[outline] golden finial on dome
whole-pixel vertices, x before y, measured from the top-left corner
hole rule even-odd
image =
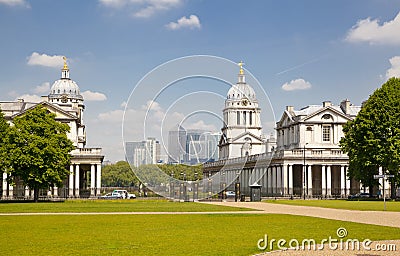
[[[67,63],[67,58],[64,56],[63,55],[64,65],[63,69],[69,69]]]
[[[243,61],[240,61],[238,64],[238,65],[240,68],[239,74],[242,75],[244,74],[243,65],[244,65]]]

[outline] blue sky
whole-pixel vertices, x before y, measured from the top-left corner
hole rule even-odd
[[[273,109],[266,109],[279,119],[286,105],[293,105],[295,109],[329,100],[336,104],[347,97],[354,105],[359,105],[390,76],[400,76],[400,11],[400,1],[369,0],[351,1],[240,1],[138,0],[58,1],[0,0],[0,76],[1,100],[13,100],[20,97],[34,100],[39,96],[48,94],[51,84],[60,77],[61,56],[67,56],[72,79],[77,82],[84,94],[86,106],[85,120],[88,136],[88,146],[102,146],[107,159],[115,161],[124,159],[121,126],[124,108],[134,107],[128,98],[136,84],[151,70],[164,62],[188,55],[214,55],[237,62],[243,60],[247,71],[256,77],[269,98]],[[218,118],[208,120],[200,117],[186,124],[189,128],[221,129]],[[170,102],[162,100],[151,103],[152,120],[166,115]],[[215,113],[222,114],[225,86],[215,91],[223,97],[216,97],[211,104],[203,99],[195,104],[214,105]],[[187,114],[184,100],[175,110],[166,128]],[[193,82],[197,90],[207,91],[215,87],[211,81],[202,79]],[[133,123],[126,126],[132,131],[125,140],[142,140],[138,126]],[[176,89],[164,92],[163,98],[173,99],[179,97]],[[266,134],[271,133],[273,120],[264,120]],[[137,108],[130,111],[132,115],[141,116],[143,110]],[[237,72],[233,70],[230,82],[235,83]],[[143,96],[144,102],[151,99]]]

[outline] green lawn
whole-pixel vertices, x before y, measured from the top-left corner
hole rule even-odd
[[[241,208],[203,204],[188,202],[183,203],[177,202],[172,202],[165,200],[71,200],[63,202],[52,202],[30,203],[0,203],[0,213],[18,213],[41,212],[198,212],[231,211],[252,210],[247,208]]]
[[[357,210],[366,211],[383,211],[384,207],[383,201],[364,201],[330,200],[267,200],[263,202],[282,204],[308,206],[340,209]],[[386,201],[386,210],[389,211],[400,212],[400,201]]]
[[[269,239],[284,239],[288,241],[292,239],[315,239],[317,242],[330,237],[337,238],[336,231],[339,227],[345,227],[348,232],[347,238],[363,240],[367,238],[372,240],[393,239],[400,239],[400,229],[396,228],[329,220],[317,218],[287,215],[227,214],[206,214],[198,215],[182,214],[170,214],[166,215],[69,215],[57,216],[53,215],[31,216],[0,216],[0,235],[2,242],[0,249],[0,255],[137,255],[249,255],[262,252],[257,247],[257,241],[267,234]]]

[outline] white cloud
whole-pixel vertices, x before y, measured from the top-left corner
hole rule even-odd
[[[388,79],[392,77],[395,77],[400,78],[400,56],[394,56],[389,60],[391,65],[391,69],[390,67],[386,72],[386,78]]]
[[[107,98],[105,94],[97,92],[93,92],[89,90],[81,93],[85,101],[105,101]]]
[[[220,130],[216,128],[215,125],[211,124],[207,124],[202,120],[198,120],[200,121],[186,125],[185,123],[184,127],[186,130],[193,129],[197,129],[201,130],[210,131],[214,132]]]
[[[19,100],[17,99],[22,99],[26,102],[30,102],[37,103],[42,101],[41,97],[37,95],[25,94],[20,96],[19,96],[15,98],[15,101]]]
[[[28,59],[27,64],[30,65],[35,65],[44,66],[48,67],[59,68],[63,66],[63,56],[59,55],[55,55],[51,56],[46,54],[40,54],[36,52],[34,52],[26,59]]]
[[[372,20],[369,18],[363,20],[359,20],[348,32],[347,36],[345,40],[349,42],[355,42],[353,43],[362,42],[367,42],[371,44],[396,45],[400,44],[400,11],[392,21],[384,22],[381,26],[378,19]]]
[[[117,9],[123,9],[132,12],[132,16],[139,18],[148,18],[154,15],[160,11],[166,11],[170,9],[178,7],[182,2],[182,0],[99,0],[100,4],[106,7]]]
[[[286,83],[282,85],[282,89],[286,91],[300,90],[304,90],[309,89],[312,87],[311,83],[308,82],[303,79],[294,79],[296,80],[292,80],[288,83]]]
[[[0,4],[2,4],[10,6],[18,6],[23,7],[30,8],[30,7],[29,3],[24,0],[0,0]]]
[[[171,22],[165,26],[171,30],[176,30],[184,28],[196,29],[194,28],[200,29],[201,27],[200,21],[198,17],[195,15],[190,15],[189,18],[186,18],[185,16],[177,20],[179,21],[175,22]]]
[[[42,83],[42,84],[37,86],[32,90],[34,93],[41,94],[50,92],[50,83],[48,82],[44,82],[46,83]]]

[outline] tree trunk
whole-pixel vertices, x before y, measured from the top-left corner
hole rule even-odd
[[[35,186],[34,189],[34,202],[37,203],[39,198],[39,188]]]

